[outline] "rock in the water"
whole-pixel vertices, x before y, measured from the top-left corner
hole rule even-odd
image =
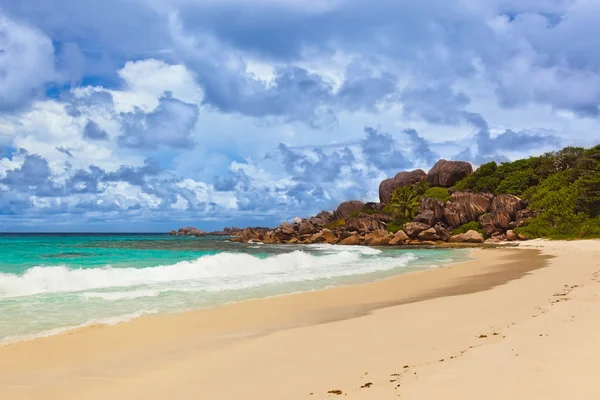
[[[173,235],[177,235],[177,231],[173,230],[169,232],[168,235],[173,236]]]
[[[390,233],[385,230],[378,230],[372,232],[365,235],[365,245],[372,246],[378,246],[387,245],[393,237]]]
[[[394,178],[387,179],[381,182],[379,189],[379,194],[380,202],[386,204],[390,201],[392,192],[396,189],[403,187],[408,186],[426,179],[427,175],[423,170],[419,169],[408,172],[401,172],[397,174]]]
[[[400,245],[404,244],[405,241],[409,239],[408,235],[403,231],[399,230],[390,241],[389,244],[392,245]]]
[[[342,240],[337,244],[341,245],[358,245],[360,244],[360,240],[358,236],[359,235],[352,235]]]
[[[431,241],[438,240],[439,238],[435,229],[436,228],[429,228],[429,229],[422,231],[418,234],[418,239],[422,241]]]
[[[362,211],[365,205],[362,201],[355,200],[343,202],[337,208],[333,214],[335,220],[339,219],[343,219],[345,220],[349,218],[350,214],[356,211]]]
[[[478,232],[473,230],[469,230],[469,231],[463,234],[456,235],[449,238],[448,242],[453,243],[483,243],[484,239],[482,234]]]
[[[312,234],[318,231],[317,230],[317,229],[310,221],[306,220],[301,223],[300,224],[298,233],[301,235]]]
[[[309,243],[324,243],[333,244],[337,243],[338,240],[331,230],[327,229],[323,229],[323,230],[311,236],[308,240]]]
[[[446,204],[444,211],[444,217],[447,223],[450,227],[455,228],[465,224],[469,222],[478,220],[480,216],[488,212],[490,208],[491,199],[487,196],[468,192],[457,192],[452,194],[450,199]]]
[[[206,232],[193,227],[186,227],[184,228],[180,228],[177,233],[179,235],[198,236],[206,235],[207,233]]]
[[[412,223],[408,223],[403,226],[403,231],[411,238],[416,239],[421,231],[422,231],[426,230],[430,228],[430,226],[419,222],[410,222]]]
[[[427,179],[430,185],[449,188],[467,176],[473,173],[473,169],[470,163],[462,161],[449,161],[441,159],[435,164],[427,174]]]
[[[284,243],[297,236],[297,233],[292,224],[285,222],[280,225],[273,230],[273,233],[276,239],[276,242],[282,242]]]
[[[252,228],[246,228],[233,240],[235,241],[239,241],[245,243],[252,241],[258,241],[259,239],[259,233],[255,230]]]

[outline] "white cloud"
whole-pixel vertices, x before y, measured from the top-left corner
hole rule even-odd
[[[32,27],[14,21],[0,11],[0,111],[16,109],[26,106],[31,99],[38,95],[44,84],[55,79],[54,60],[54,50],[51,39]]]

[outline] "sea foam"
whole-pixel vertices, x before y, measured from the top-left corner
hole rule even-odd
[[[39,266],[29,269],[21,275],[0,273],[0,298],[8,298],[53,293],[86,292],[79,294],[85,297],[107,300],[156,296],[165,291],[191,291],[214,292],[243,289],[272,284],[326,279],[388,270],[405,266],[417,257],[409,253],[393,257],[379,257],[380,250],[363,247],[354,247],[323,245],[312,245],[311,250],[318,252],[320,256],[299,250],[288,253],[262,258],[248,254],[227,252],[204,256],[192,261],[179,262],[174,264],[145,268],[115,268],[108,266],[102,268],[72,269],[65,266]],[[93,291],[112,291],[112,293],[101,293]]]

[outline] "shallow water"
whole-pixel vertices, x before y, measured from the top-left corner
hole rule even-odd
[[[371,281],[399,274],[466,260],[469,253],[465,250],[449,249],[379,248],[320,245],[274,245],[229,243],[224,237],[171,237],[164,235],[73,235],[0,235],[0,342],[59,333],[70,328],[98,322],[115,323],[148,314],[175,312],[255,298],[320,289],[333,286]]]

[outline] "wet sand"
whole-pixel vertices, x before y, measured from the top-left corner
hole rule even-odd
[[[578,346],[600,326],[600,320],[584,320],[595,316],[583,309],[600,305],[585,299],[600,292],[600,287],[593,275],[600,270],[600,242],[534,242],[527,243],[528,249],[483,249],[474,251],[475,261],[396,277],[376,282],[226,305],[210,309],[171,315],[150,316],[114,326],[89,327],[61,335],[0,347],[0,398],[5,399],[162,399],[167,397],[175,399],[295,399],[336,397],[339,389],[347,397],[360,399],[433,398],[506,398],[535,398],[527,377],[556,378],[547,361],[551,341],[542,336],[531,337],[530,330],[541,330],[535,325],[548,318],[543,332],[564,350],[570,339]],[[562,317],[568,313],[590,325],[589,331],[569,332],[567,327],[577,328]],[[544,398],[559,398],[551,387],[565,382],[555,378]],[[537,375],[531,364],[548,367],[548,376]],[[588,373],[600,373],[600,368],[585,364]],[[513,350],[520,346],[528,348],[516,357]],[[507,388],[506,381],[513,378],[518,380]],[[586,373],[579,373],[578,380],[585,380]]]

